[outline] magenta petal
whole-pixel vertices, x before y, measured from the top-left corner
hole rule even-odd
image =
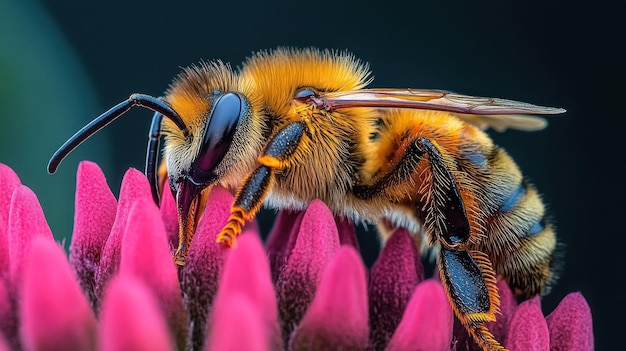
[[[212,310],[211,321],[209,327],[209,339],[213,337],[218,324],[222,323],[223,316],[235,313],[230,308],[229,302],[235,295],[249,302],[249,308],[254,310],[262,319],[262,337],[258,341],[264,348],[275,349],[282,348],[278,322],[276,296],[271,280],[269,264],[259,237],[254,235],[241,235],[238,241],[238,246],[232,249],[225,264],[223,273],[221,277],[219,289]],[[236,324],[226,326],[232,328],[238,328]]]
[[[336,218],[335,220],[339,235],[340,245],[349,245],[353,247],[359,252],[359,245],[356,233],[356,229],[353,221],[348,218],[340,217],[342,218]]]
[[[368,312],[366,278],[365,268],[357,251],[352,246],[342,246],[327,266],[320,281],[315,297],[301,322],[294,332],[290,347],[294,350],[364,350],[368,342]]]
[[[500,297],[500,308],[501,314],[496,316],[496,322],[490,322],[485,324],[489,331],[494,335],[495,339],[503,343],[506,339],[510,323],[517,309],[517,300],[515,296],[504,280],[499,280],[497,283],[498,292]]]
[[[279,273],[276,285],[282,328],[282,333],[286,342],[295,325],[299,323],[313,298],[319,280],[326,266],[339,247],[339,240],[337,228],[332,214],[323,202],[315,199],[309,206],[305,212],[292,250],[284,265]]]
[[[117,271],[119,267],[121,254],[121,244],[131,207],[135,201],[142,198],[147,199],[152,199],[150,187],[146,177],[142,173],[135,169],[129,169],[125,174],[122,182],[116,216],[114,223],[101,255],[100,264],[96,273],[96,285],[95,294],[97,301],[101,298],[103,289],[108,281]]]
[[[283,210],[279,211],[266,241],[266,249],[269,259],[272,276],[272,280],[276,282],[281,271],[292,249],[295,244],[300,225],[304,216],[304,211],[298,211]]]
[[[70,254],[69,258],[82,288],[87,295],[91,304],[95,308],[98,304],[95,293],[95,276],[100,260],[102,251],[111,230],[116,215],[117,202],[108,185],[103,173],[97,164],[85,161],[80,163],[77,173],[77,180],[75,200],[75,212],[74,229],[69,250]]]
[[[581,293],[577,292],[568,294],[559,304],[555,310],[546,318],[550,335],[550,349],[554,351],[569,350],[578,350],[583,351],[594,349],[594,341],[591,311],[585,299]]]
[[[12,306],[11,299],[8,288],[6,284],[4,279],[0,278],[0,335],[3,331],[7,330],[5,326],[8,319],[12,314]]]
[[[539,298],[537,297],[532,299],[524,301],[518,306],[517,310],[510,323],[508,335],[506,341],[506,347],[511,351],[518,351],[550,350],[550,344],[548,327],[542,313]]]
[[[167,237],[159,210],[152,199],[140,198],[133,205],[128,216],[126,231],[123,238],[121,255],[120,274],[132,275],[145,283],[154,293],[163,314],[166,318],[170,329],[176,337],[178,349],[184,349],[186,345],[188,332],[187,327],[187,320],[183,305],[182,297],[178,281],[177,269],[168,248]]]
[[[444,350],[450,350],[452,338],[453,314],[443,287],[439,282],[433,279],[428,279],[417,286],[408,304],[401,322],[393,335],[386,349],[390,351],[417,350],[431,351]]]
[[[160,202],[160,210],[170,246],[173,248],[178,246],[179,237],[178,232],[179,229],[178,222],[177,206],[174,198],[169,186],[169,182],[167,179],[163,186]]]
[[[4,279],[0,278],[0,338],[6,337],[7,345],[12,344],[14,349],[19,349],[19,341],[17,337],[17,320],[16,311],[14,311],[14,305],[7,284],[9,283]]]
[[[230,212],[230,207],[233,201],[233,196],[224,188],[216,186],[210,192],[204,213],[199,222],[190,246],[186,263],[181,272],[181,288],[185,296],[190,320],[194,321],[191,327],[191,334],[192,346],[194,350],[201,350],[205,344],[207,318],[217,292],[222,270],[227,256],[231,249],[216,242],[217,234],[227,222]]]
[[[0,335],[0,351],[10,351],[11,349],[9,346],[8,340],[7,342],[1,332]]]
[[[5,270],[8,270],[9,264],[9,257],[8,236],[7,232],[12,195],[14,190],[21,184],[20,180],[14,171],[9,167],[1,163],[0,164],[0,275],[4,276]]]
[[[227,351],[232,350],[263,351],[270,350],[268,342],[261,342],[261,340],[267,341],[267,333],[264,318],[260,315],[260,311],[246,298],[238,294],[227,294],[219,301],[229,307],[227,308],[220,308],[215,311],[221,314],[215,316],[216,323],[213,323],[210,342],[205,349],[207,351]]]
[[[478,351],[483,351],[482,347],[479,346],[469,334],[465,326],[455,317],[453,328],[453,343],[457,350]]]
[[[24,264],[23,280],[21,288],[19,312],[21,325],[20,332],[23,345],[26,350],[93,350],[96,345],[96,321],[87,301],[81,290],[67,261],[64,251],[59,245],[49,238],[38,237],[33,239],[29,254]]]
[[[22,185],[17,187],[14,191],[12,196],[8,227],[9,261],[10,283],[11,289],[19,289],[20,282],[24,265],[24,261],[28,254],[31,241],[34,237],[43,236],[52,240],[53,236],[46,220],[42,209],[35,194],[27,187]]]
[[[161,312],[158,306],[157,300],[150,289],[129,275],[119,275],[111,280],[105,291],[101,308],[100,327],[100,351],[169,351],[174,350],[173,343],[168,332],[165,317]]]
[[[377,260],[371,270],[368,289],[369,295],[369,307],[372,312],[370,323],[370,347],[374,350],[381,350],[388,342],[401,320],[407,305],[418,283],[424,279],[424,270],[415,243],[406,229],[397,229],[387,241]]]
[[[485,323],[485,327],[494,335],[494,338],[502,344],[505,343],[511,319],[513,318],[517,308],[517,300],[515,296],[504,280],[498,280],[497,285],[498,291],[500,298],[500,308],[501,314],[496,314],[496,321]],[[465,349],[473,351],[481,351],[482,349],[469,334],[464,326],[455,318],[454,329],[454,336],[457,349]]]

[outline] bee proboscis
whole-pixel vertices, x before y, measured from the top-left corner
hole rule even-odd
[[[536,130],[545,127],[545,120],[531,115],[564,113],[563,109],[539,106],[505,99],[476,97],[435,90],[365,88],[371,81],[368,67],[348,53],[313,49],[279,49],[254,53],[238,71],[220,61],[206,62],[186,68],[173,82],[162,98],[135,94],[95,119],[69,139],[51,158],[48,169],[52,174],[66,155],[81,143],[134,106],[141,106],[155,111],[148,144],[146,174],[150,180],[154,199],[158,203],[162,184],[166,176],[177,203],[179,226],[179,245],[174,255],[177,264],[184,264],[198,218],[211,188],[218,183],[235,193],[229,220],[217,237],[217,241],[233,247],[245,221],[253,218],[263,204],[280,209],[302,209],[314,199],[322,199],[336,215],[376,224],[384,240],[395,227],[406,227],[425,248],[436,248],[441,280],[456,315],[477,343],[486,350],[504,349],[484,325],[495,320],[500,307],[495,276],[503,277],[518,296],[525,298],[546,292],[555,279],[554,264],[556,237],[539,195],[505,151],[494,144],[483,128]],[[163,169],[157,170],[160,139],[164,136]]]

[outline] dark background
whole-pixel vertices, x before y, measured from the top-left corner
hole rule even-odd
[[[41,8],[75,56],[95,97],[94,110],[73,123],[71,127],[52,136],[58,145],[83,125],[109,107],[137,92],[159,96],[182,67],[203,59],[218,58],[237,66],[253,51],[286,46],[346,49],[370,64],[375,77],[373,87],[432,88],[451,90],[467,94],[508,98],[539,104],[567,108],[568,114],[550,117],[548,129],[532,133],[513,131],[491,134],[498,144],[506,149],[540,190],[556,221],[559,236],[566,246],[565,269],[558,284],[544,300],[544,313],[548,314],[567,293],[581,290],[592,309],[597,350],[616,349],[624,321],[617,318],[626,314],[620,286],[624,284],[624,191],[623,183],[625,115],[621,106],[626,95],[623,48],[626,34],[618,5],[599,2],[525,1],[514,4],[502,1],[472,2],[354,2],[284,1],[280,3],[215,1],[191,2],[109,0],[98,2],[44,0]],[[85,157],[111,166],[104,170],[116,195],[121,178],[128,166],[143,169],[146,141],[151,112],[134,110],[87,144],[111,148],[110,156],[93,153]],[[61,166],[69,169],[66,177],[72,177],[78,161],[70,159]],[[366,251],[365,261],[371,262],[373,256]]]

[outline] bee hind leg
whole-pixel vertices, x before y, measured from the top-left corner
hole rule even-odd
[[[483,253],[476,251],[472,252],[466,251],[455,251],[442,248],[439,253],[439,270],[442,283],[456,316],[476,342],[485,350],[505,350],[483,323],[496,321],[496,314],[499,314],[499,298],[496,283],[495,275],[487,256]]]
[[[499,296],[497,290],[494,270],[486,254],[468,248],[473,239],[471,234],[470,225],[465,204],[452,171],[456,165],[454,159],[441,148],[436,141],[423,137],[419,137],[407,143],[404,153],[392,170],[373,185],[362,185],[354,188],[355,194],[363,198],[371,198],[382,195],[393,199],[408,193],[416,194],[415,184],[411,181],[420,169],[421,160],[427,160],[427,177],[421,179],[422,185],[420,190],[425,192],[419,205],[424,224],[430,237],[430,246],[440,242],[441,249],[438,254],[440,276],[449,301],[457,317],[480,346],[486,350],[505,350],[483,324],[487,322],[494,321],[499,310]]]
[[[483,323],[495,321],[498,313],[500,304],[494,269],[486,253],[470,249],[469,244],[472,238],[466,207],[452,172],[454,162],[449,155],[441,152],[436,142],[428,139],[422,138],[417,141],[417,147],[428,155],[431,181],[426,209],[425,222],[427,228],[442,245],[438,255],[441,280],[451,305],[457,317],[477,343],[485,350],[505,350]]]

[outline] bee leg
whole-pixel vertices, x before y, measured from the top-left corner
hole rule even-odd
[[[505,350],[483,323],[495,321],[499,310],[499,297],[496,285],[495,275],[488,258],[484,253],[477,251],[458,251],[442,248],[439,253],[439,268],[441,280],[455,314],[459,320],[474,339],[484,350]]]
[[[430,234],[430,245],[441,244],[439,255],[439,267],[441,280],[455,314],[475,340],[486,350],[502,350],[502,347],[484,325],[485,322],[494,321],[499,310],[499,300],[495,278],[495,273],[487,256],[479,251],[466,251],[472,240],[470,225],[465,204],[451,170],[455,169],[455,160],[439,148],[435,141],[422,137],[410,142],[401,160],[392,171],[373,185],[355,187],[355,194],[364,198],[369,198],[382,195],[395,199],[407,193],[416,193],[412,180],[424,159],[428,161],[428,178],[422,179],[420,211],[425,226]]]
[[[306,129],[305,123],[295,122],[284,127],[275,134],[270,140],[261,156],[258,158],[259,166],[245,178],[243,184],[236,193],[234,203],[231,208],[231,213],[227,223],[217,236],[217,242],[230,246],[236,245],[236,237],[241,233],[241,229],[246,220],[252,219],[260,209],[261,205],[273,183],[276,172],[286,168],[290,165],[292,156],[298,147]]]
[[[252,219],[259,210],[264,199],[273,182],[274,176],[273,170],[269,167],[261,165],[250,174],[246,178],[243,185],[236,194],[235,201],[231,207],[230,214],[228,221],[217,236],[216,241],[231,247],[236,246],[236,237],[240,234],[245,221]]]
[[[479,251],[466,251],[471,240],[470,226],[463,199],[450,169],[454,167],[453,159],[441,152],[435,143],[422,137],[417,142],[417,148],[428,155],[431,178],[431,183],[426,207],[425,224],[428,229],[440,243],[442,248],[439,253],[439,268],[442,283],[457,317],[480,346],[486,350],[505,350],[483,324],[496,320],[500,302],[496,284],[495,273],[487,255]]]

